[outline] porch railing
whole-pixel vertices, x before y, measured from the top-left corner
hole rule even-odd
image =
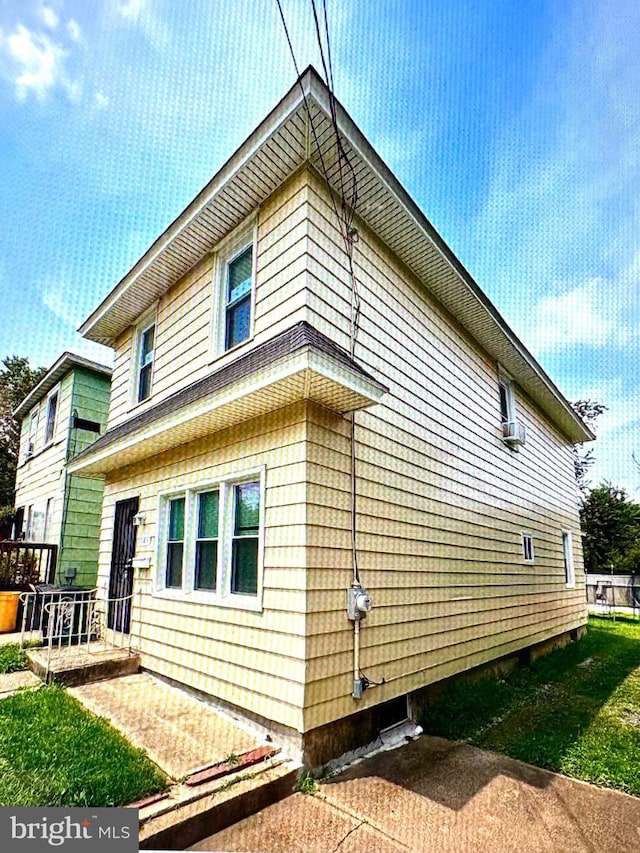
[[[58,590],[22,593],[23,613],[21,631],[21,648],[33,642],[40,642],[46,650],[46,672],[48,677],[54,659],[82,659],[86,656],[103,656],[109,652],[124,651],[131,655],[134,645],[134,636],[132,631],[125,632],[117,629],[125,623],[125,614],[132,611],[134,594],[118,598],[107,598],[102,595],[103,590],[97,588],[89,590]]]
[[[14,583],[19,588],[38,583],[54,583],[58,554],[58,545],[48,543],[36,543],[12,540],[2,540],[0,544],[0,561],[6,561],[14,573]]]

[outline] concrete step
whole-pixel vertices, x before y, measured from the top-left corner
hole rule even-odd
[[[140,656],[121,650],[113,650],[93,654],[85,651],[70,649],[58,654],[52,654],[47,674],[47,648],[27,650],[26,655],[29,668],[32,672],[44,681],[70,687],[136,673],[140,666]]]
[[[139,850],[183,850],[214,833],[218,832],[292,794],[302,769],[299,763],[276,758],[269,759],[261,766],[255,766],[233,776],[194,788],[183,785],[174,786],[167,797],[140,809]]]

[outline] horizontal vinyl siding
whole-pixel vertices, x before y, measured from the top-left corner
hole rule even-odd
[[[305,570],[305,405],[299,404],[165,453],[111,474],[106,483],[100,545],[100,579],[108,583],[115,502],[138,495],[145,522],[139,533],[136,557],[151,557],[152,569],[136,569],[133,633],[142,653],[144,666],[163,675],[296,729],[301,729],[305,679],[305,621],[306,599]],[[181,599],[168,599],[152,596],[152,579],[155,568],[158,494],[246,470],[266,465],[264,579],[263,612],[256,612]],[[153,537],[146,545],[143,537]]]
[[[212,337],[213,292],[218,297],[221,281],[214,255],[204,259],[170,288],[159,301],[157,311],[152,391],[150,399],[139,405],[132,404],[132,355],[134,347],[134,330],[130,329],[115,342],[116,351],[109,422],[111,428],[212,372],[306,317],[306,207],[307,189],[304,173],[296,174],[266,202],[258,213],[257,226],[256,287],[255,292],[253,338],[230,353],[214,358],[211,341]]]
[[[16,491],[15,506],[25,508],[25,527],[27,520],[27,508],[32,504],[40,511],[45,512],[48,498],[53,498],[52,514],[47,539],[48,543],[59,544],[64,504],[64,467],[66,460],[72,397],[73,374],[69,373],[60,381],[58,402],[53,441],[48,447],[44,448],[47,413],[47,396],[37,404],[39,411],[39,422],[35,445],[35,455],[28,461],[24,462],[30,418],[35,406],[23,421],[20,460],[16,476]]]
[[[356,415],[358,494],[358,558],[362,579],[375,604],[361,631],[361,667],[370,679],[387,683],[368,692],[358,704],[351,699],[352,628],[345,615],[345,590],[351,581],[350,528],[349,423],[339,416],[313,406],[308,427],[307,624],[309,664],[304,721],[306,730],[573,628],[585,622],[577,500],[571,450],[566,440],[528,398],[515,388],[517,416],[527,427],[527,444],[516,454],[502,443],[496,365],[363,225],[353,258],[361,299],[361,319],[355,359],[391,389],[382,404]],[[316,180],[309,190],[309,322],[344,346],[348,346],[350,295],[344,253],[328,197]],[[577,590],[565,590],[561,531],[574,531]],[[535,564],[523,564],[520,534],[524,529],[534,536]]]

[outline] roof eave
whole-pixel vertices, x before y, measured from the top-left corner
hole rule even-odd
[[[111,378],[113,370],[106,366],[70,352],[66,351],[57,359],[40,381],[14,410],[12,416],[20,419],[40,400],[73,368],[84,368]]]

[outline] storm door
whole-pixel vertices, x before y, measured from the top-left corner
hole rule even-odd
[[[131,617],[131,595],[133,591],[133,559],[135,552],[137,527],[133,523],[139,507],[139,497],[116,502],[115,515],[109,590],[109,601],[107,621],[108,628],[129,634]]]

